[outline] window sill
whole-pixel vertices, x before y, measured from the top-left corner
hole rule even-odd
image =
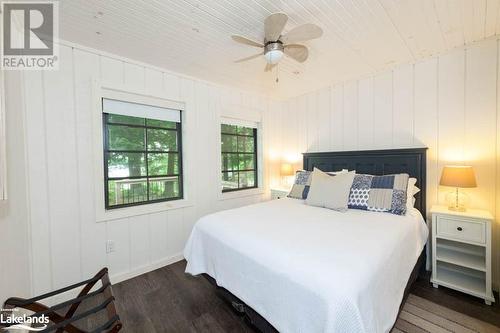
[[[254,188],[250,189],[242,190],[227,192],[220,192],[219,195],[219,200],[227,200],[239,198],[252,196],[261,195],[265,192],[263,188]]]
[[[181,200],[169,201],[143,205],[120,208],[113,209],[109,210],[105,210],[103,207],[96,212],[96,222],[103,222],[135,216],[149,214],[158,212],[171,210],[184,208],[193,206],[193,204],[190,200],[182,199]]]

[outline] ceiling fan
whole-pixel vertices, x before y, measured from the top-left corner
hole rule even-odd
[[[288,20],[288,16],[283,13],[274,13],[266,18],[264,23],[265,29],[265,34],[263,43],[255,41],[239,35],[233,35],[232,38],[236,42],[264,49],[263,51],[257,54],[234,61],[238,63],[246,61],[259,57],[263,54],[267,63],[265,69],[266,72],[271,70],[282,58],[284,54],[301,63],[307,60],[308,56],[308,47],[297,43],[321,37],[323,33],[322,29],[316,25],[310,23],[301,25],[282,35],[282,32]]]

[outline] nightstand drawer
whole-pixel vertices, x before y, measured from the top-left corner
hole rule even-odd
[[[437,217],[437,236],[439,236],[461,240],[474,242],[484,244],[486,235],[486,227],[484,222],[479,221],[475,222],[441,216]]]

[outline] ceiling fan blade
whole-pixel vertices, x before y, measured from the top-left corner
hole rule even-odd
[[[265,37],[266,41],[277,41],[279,38],[287,22],[288,18],[287,14],[281,13],[274,13],[266,18],[264,23],[265,27]]]
[[[252,40],[242,36],[238,35],[234,35],[230,37],[236,42],[251,46],[258,47],[264,47],[264,45],[262,43],[256,42]]]
[[[307,60],[308,56],[308,50],[306,46],[298,44],[288,44],[290,45],[285,45],[284,52],[286,55],[301,63]]]
[[[283,36],[281,39],[283,43],[294,43],[313,39],[321,37],[323,33],[323,30],[315,24],[309,24],[305,24],[297,27],[293,29]]]
[[[265,68],[265,72],[269,72],[278,64],[271,64],[267,63]]]
[[[233,62],[238,63],[239,63],[254,59],[264,54],[264,52],[259,53],[254,55],[239,59]]]

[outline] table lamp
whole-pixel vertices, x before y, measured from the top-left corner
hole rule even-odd
[[[465,193],[459,193],[459,188],[472,188],[477,186],[474,170],[471,166],[445,166],[442,171],[440,182],[440,185],[443,186],[455,187],[456,190],[447,196],[448,206],[449,210],[460,211],[465,211],[466,209],[465,205],[466,197]]]
[[[288,163],[281,163],[280,170],[280,176],[282,177],[282,181],[285,185],[286,186],[291,186],[291,182],[290,180],[292,175],[293,177],[294,173],[294,172],[292,164]]]

